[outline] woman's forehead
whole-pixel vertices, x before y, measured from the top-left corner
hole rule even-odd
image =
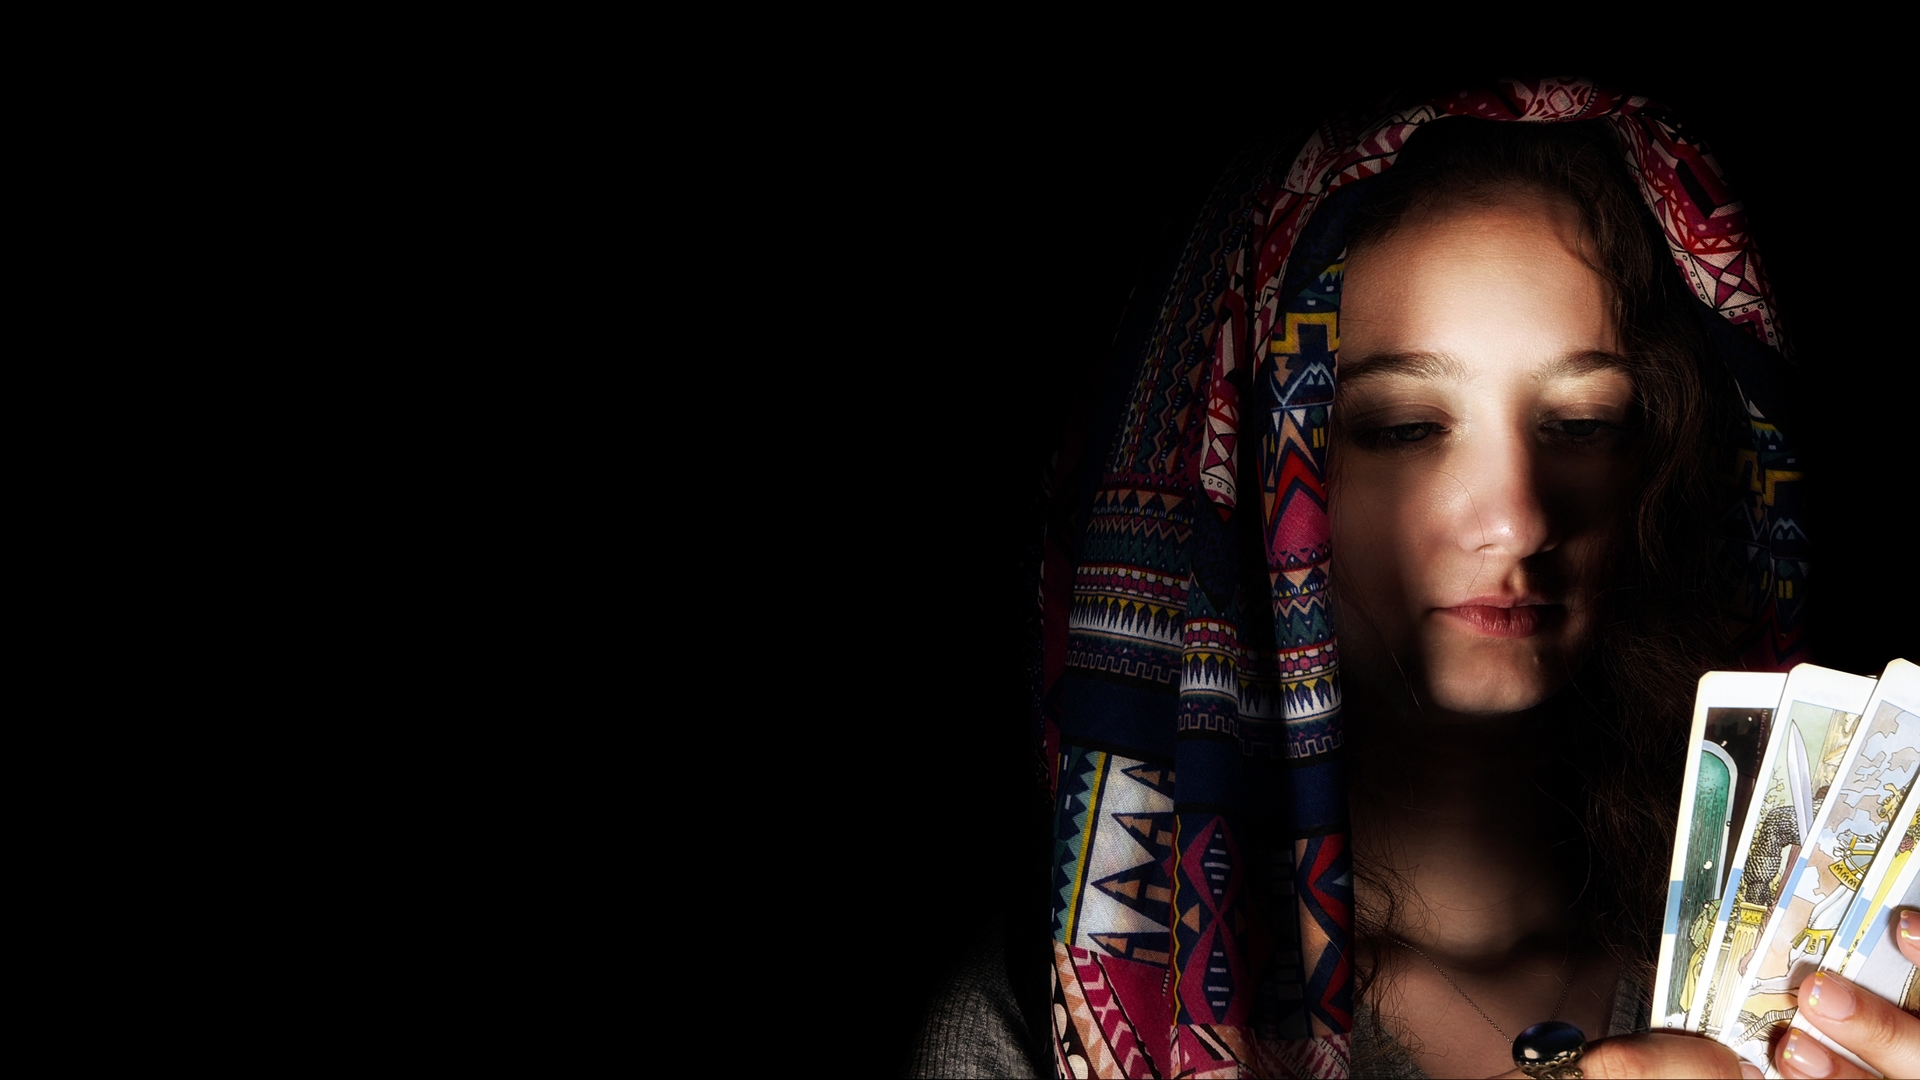
[[[1582,258],[1577,210],[1560,200],[1520,193],[1493,205],[1455,201],[1419,215],[1349,258],[1341,297],[1340,330],[1343,380],[1373,371],[1420,378],[1461,377],[1494,369],[1538,378],[1578,376],[1619,361],[1616,310],[1604,279]]]

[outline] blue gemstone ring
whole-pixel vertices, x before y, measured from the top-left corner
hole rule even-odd
[[[1515,1066],[1530,1077],[1546,1080],[1583,1080],[1584,1075],[1577,1065],[1585,1049],[1585,1034],[1573,1024],[1559,1021],[1546,1021],[1527,1028],[1514,1040],[1512,1049]]]

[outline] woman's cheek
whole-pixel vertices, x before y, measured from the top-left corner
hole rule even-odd
[[[1624,527],[1632,509],[1633,498],[1639,488],[1636,471],[1630,461],[1609,458],[1593,460],[1551,461],[1543,464],[1538,485],[1547,512],[1555,521],[1556,531],[1568,536],[1612,532]]]
[[[1339,607],[1337,614],[1343,659],[1363,675],[1373,666],[1370,657],[1390,666],[1389,653],[1406,654],[1411,643],[1412,619],[1410,594],[1416,594],[1423,573],[1422,535],[1432,522],[1425,509],[1430,501],[1418,484],[1410,483],[1406,470],[1382,467],[1379,461],[1366,461],[1339,474],[1329,512]]]

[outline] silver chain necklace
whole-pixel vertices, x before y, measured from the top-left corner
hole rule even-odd
[[[1514,1041],[1492,1019],[1451,977],[1447,972],[1422,950],[1403,940],[1396,937],[1389,937],[1392,941],[1414,952],[1427,962],[1478,1013],[1482,1016],[1504,1041],[1510,1044]],[[1571,986],[1571,971],[1569,977],[1563,981],[1562,993],[1553,1011],[1547,1019],[1551,1021],[1556,1019],[1568,996]]]

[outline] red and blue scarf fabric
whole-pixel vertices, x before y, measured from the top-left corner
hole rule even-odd
[[[1089,415],[1086,439],[1060,456],[1042,571],[1041,728],[1054,805],[1052,1035],[1061,1076],[1346,1076],[1353,1016],[1352,907],[1338,646],[1329,614],[1326,456],[1336,376],[1345,227],[1370,178],[1386,170],[1421,123],[1453,115],[1529,123],[1603,119],[1668,241],[1675,267],[1709,310],[1714,344],[1736,378],[1749,416],[1743,445],[1732,447],[1740,497],[1717,537],[1729,572],[1719,597],[1744,667],[1781,671],[1804,657],[1799,617],[1808,567],[1795,453],[1768,418],[1781,415],[1785,342],[1744,212],[1711,156],[1663,106],[1577,80],[1505,81],[1400,109],[1364,125],[1329,121],[1295,155],[1249,153],[1215,189],[1186,248],[1129,388]]]

